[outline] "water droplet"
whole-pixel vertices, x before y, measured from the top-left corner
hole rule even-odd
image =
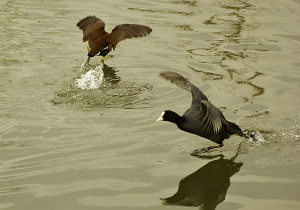
[[[101,66],[96,66],[98,67],[93,68],[87,72],[83,75],[81,75],[81,79],[76,79],[77,84],[76,84],[78,88],[82,89],[89,90],[99,89],[103,81],[104,74],[102,69]]]

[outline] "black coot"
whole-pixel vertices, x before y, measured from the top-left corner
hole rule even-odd
[[[174,112],[169,110],[164,111],[161,115],[157,120],[157,122],[162,121],[168,121],[176,124],[178,128],[182,130],[208,139],[218,144],[217,146],[212,146],[205,148],[195,150],[191,155],[195,156],[206,152],[214,148],[219,148],[223,146],[223,140],[229,138],[233,134],[237,134],[241,136],[255,139],[254,135],[242,131],[239,126],[234,123],[227,121],[221,111],[211,103],[210,103],[205,95],[194,85],[190,83],[188,79],[177,73],[173,72],[163,72],[159,75],[186,90],[190,91],[192,95],[192,103],[190,108],[181,116]]]

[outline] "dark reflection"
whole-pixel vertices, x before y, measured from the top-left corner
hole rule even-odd
[[[118,75],[117,77],[116,71],[114,67],[110,67],[104,63],[103,62],[103,66],[104,80],[109,82],[113,84],[116,84],[120,82],[121,79]]]
[[[258,76],[263,75],[264,75],[264,73],[258,72],[256,71],[254,75],[246,80],[252,80]]]
[[[202,73],[203,74],[202,76],[203,80],[219,80],[223,79],[224,76],[221,74],[212,73],[207,71],[197,69],[191,66],[187,65],[187,67],[196,72]]]
[[[270,115],[270,112],[268,111],[264,111],[260,112],[256,111],[256,113],[248,116],[245,116],[245,118],[253,118],[265,115],[268,116]]]
[[[255,92],[256,93],[252,94],[253,97],[261,95],[265,92],[265,89],[264,88],[253,84],[252,82],[248,81],[235,81],[239,84],[246,84],[252,86],[254,88]]]
[[[227,191],[230,185],[230,177],[239,171],[243,164],[244,163],[234,162],[235,159],[238,155],[238,151],[233,158],[229,159],[224,159],[224,155],[208,156],[201,156],[201,158],[211,159],[219,157],[219,159],[211,161],[199,169],[195,172],[182,179],[179,184],[179,189],[173,196],[166,198],[160,199],[165,203],[163,204],[168,204],[184,206],[191,206],[198,207],[202,210],[214,210],[218,204],[224,201],[226,196]]]
[[[254,38],[246,39],[243,35],[243,31],[250,28],[246,23],[246,19],[244,15],[251,11],[252,12],[256,10],[259,12],[260,8],[245,1],[220,1],[215,5],[227,9],[222,13],[214,14],[209,18],[203,22],[205,25],[216,26],[222,26],[223,30],[219,31],[219,27],[217,28],[218,32],[213,33],[219,37],[218,39],[211,39],[211,46],[207,48],[203,48],[187,50],[193,56],[202,56],[203,49],[213,56],[216,56],[220,59],[212,59],[211,64],[214,65],[219,65],[223,70],[228,72],[231,80],[236,79],[235,75],[239,75],[244,76],[240,69],[229,64],[236,61],[239,62],[247,58],[253,59],[252,51],[257,50],[261,51],[266,50],[274,50],[273,45],[271,48],[265,45],[262,45],[259,40],[255,40]],[[244,81],[237,81],[237,84],[248,85],[254,88],[255,93],[251,96],[254,97],[264,94],[264,88],[249,81],[264,74],[253,70],[253,75]],[[223,79],[224,75],[222,74],[212,79]],[[201,73],[205,72],[206,74],[213,73],[208,70],[200,71]],[[198,53],[194,50],[200,50],[201,53]],[[205,59],[205,64],[210,65]],[[259,26],[258,22],[255,27]],[[250,70],[249,66],[246,67]],[[256,44],[252,43],[256,42]]]
[[[139,11],[146,12],[160,13],[173,14],[178,14],[187,16],[192,15],[195,13],[193,12],[185,12],[170,10],[165,10],[153,9],[149,9],[133,8],[126,8],[129,10]]]
[[[183,30],[193,31],[193,27],[192,29],[190,25],[175,25],[175,27],[185,29]]]
[[[220,14],[214,15],[209,19],[205,21],[204,20],[204,24],[209,25],[225,25],[229,27],[224,30],[225,31],[219,32],[219,34],[224,36],[224,41],[234,43],[239,43],[240,41],[241,33],[243,29],[243,25],[245,22],[245,17],[239,14],[241,13],[234,11],[233,12],[223,15],[225,14]]]

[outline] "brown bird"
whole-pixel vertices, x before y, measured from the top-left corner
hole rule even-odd
[[[147,26],[136,24],[124,24],[118,25],[113,29],[111,33],[105,32],[105,23],[97,17],[93,16],[89,16],[76,23],[80,30],[83,30],[83,42],[88,41],[88,55],[86,62],[83,64],[86,65],[89,63],[90,57],[99,56],[103,56],[103,59],[112,49],[116,50],[115,49],[118,43],[123,40],[128,39],[142,37],[146,36],[152,32],[151,28]]]
[[[197,156],[210,150],[215,148],[219,148],[223,146],[223,140],[228,139],[231,135],[236,134],[243,137],[251,138],[256,142],[255,136],[246,132],[241,130],[239,126],[232,122],[226,120],[224,116],[220,110],[207,100],[208,99],[201,90],[191,83],[190,83],[188,79],[177,73],[168,71],[170,72],[163,72],[159,75],[168,80],[182,88],[191,92],[192,96],[192,103],[190,108],[181,116],[174,112],[169,110],[164,111],[161,115],[157,120],[157,122],[162,121],[168,121],[176,124],[178,128],[184,131],[206,138],[220,145],[217,146],[211,146],[206,148],[194,150],[191,155]]]

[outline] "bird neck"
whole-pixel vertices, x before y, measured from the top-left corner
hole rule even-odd
[[[173,113],[168,120],[169,121],[178,125],[179,124],[184,120],[183,117],[174,112]]]

